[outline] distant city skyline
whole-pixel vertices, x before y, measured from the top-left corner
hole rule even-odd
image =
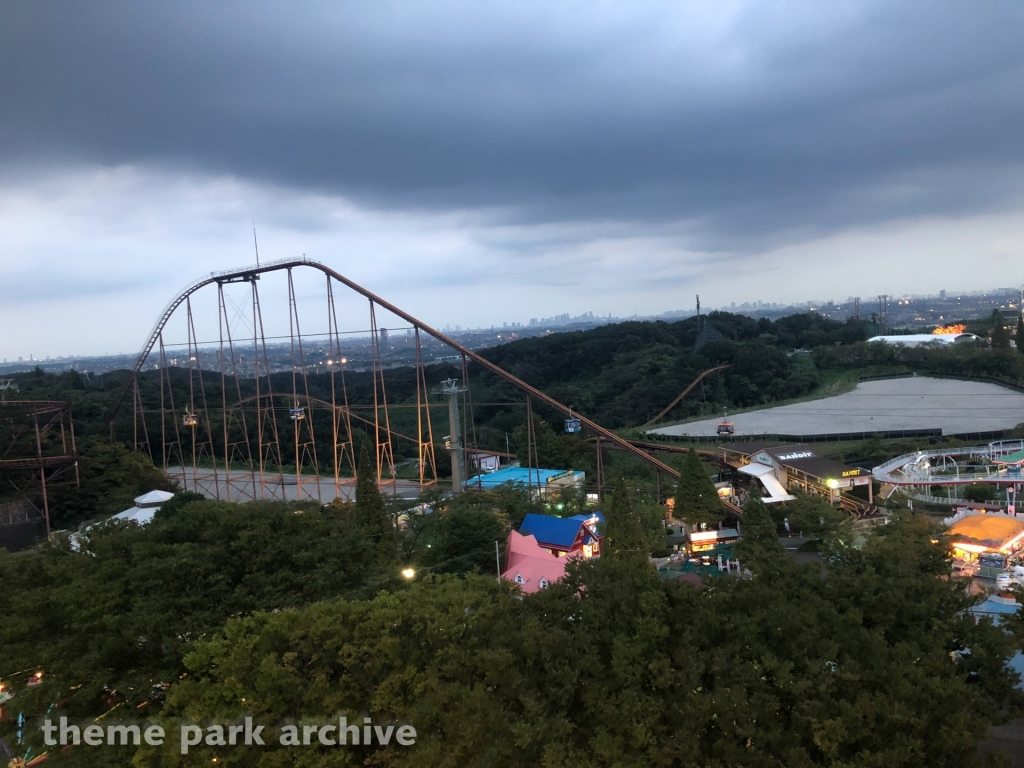
[[[999,288],[990,290],[968,291],[940,289],[938,293],[889,295],[888,314],[890,327],[922,325],[936,325],[954,320],[968,320],[987,317],[997,305],[1012,312],[1020,312],[1020,288]],[[573,327],[595,327],[602,324],[635,320],[653,321],[657,320],[672,321],[692,317],[697,313],[696,306],[649,315],[616,316],[595,314],[592,310],[572,317],[569,313],[530,319],[526,322],[509,321],[474,327],[448,324],[438,329],[474,349],[507,342],[515,339]],[[789,314],[811,311],[842,321],[851,316],[855,297],[851,296],[842,301],[826,300],[785,303],[760,300],[712,307],[702,306],[702,314],[723,311],[775,319]],[[102,372],[132,365],[139,352],[121,352],[116,353],[53,355],[37,356],[33,353],[13,359],[0,358],[0,374],[30,369],[34,363],[55,365],[54,370],[69,368]],[[859,298],[861,318],[870,319],[878,310],[879,294]],[[384,337],[401,342],[408,339],[409,331],[382,326]],[[75,362],[103,360],[102,365],[80,368]],[[955,308],[945,308],[943,302],[959,302]],[[362,344],[368,336],[350,338]],[[961,306],[963,299],[977,300]]]

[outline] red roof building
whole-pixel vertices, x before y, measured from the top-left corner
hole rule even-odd
[[[540,545],[534,535],[524,535],[514,530],[510,532],[506,548],[506,567],[501,577],[518,584],[524,593],[536,593],[564,576],[566,564],[576,555],[558,557]]]

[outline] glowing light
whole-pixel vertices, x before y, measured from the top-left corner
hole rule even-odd
[[[406,568],[401,571],[402,576],[407,579],[413,579],[416,574],[415,570],[412,568]]]
[[[1001,547],[1000,551],[1005,552],[1009,552],[1019,543],[1024,540],[1024,531],[1022,531],[1014,537],[1008,541]]]
[[[963,324],[952,324],[952,325],[937,327],[932,332],[933,335],[960,334],[966,332],[967,327]]]
[[[341,358],[340,363],[342,364],[346,364],[347,362],[347,358]]]
[[[829,479],[827,482],[828,487],[833,489],[838,488],[839,484],[837,480],[833,479]]]
[[[953,543],[953,548],[959,550],[976,554],[990,551],[988,547],[963,542]]]

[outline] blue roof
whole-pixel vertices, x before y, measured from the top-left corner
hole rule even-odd
[[[592,514],[579,515],[569,518],[561,518],[532,513],[527,513],[520,528],[520,534],[532,534],[540,544],[571,548],[575,541],[583,524],[595,515]],[[588,534],[584,543],[589,543],[594,540]],[[604,517],[596,513],[602,523]]]
[[[543,515],[528,513],[525,517],[520,529],[520,533],[533,535],[540,544],[549,544],[569,548],[573,545],[584,521],[567,518],[559,518]]]
[[[593,511],[595,512],[585,513],[573,516],[567,519],[579,520],[586,522],[593,518],[597,517],[596,524],[597,524],[606,522],[605,518],[600,511]]]
[[[519,467],[508,467],[492,473],[485,474],[466,480],[464,484],[466,488],[480,488],[491,489],[507,483],[520,483],[524,485],[543,485],[554,476],[564,474],[566,470],[529,468]]]

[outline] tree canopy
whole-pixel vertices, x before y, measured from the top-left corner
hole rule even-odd
[[[1017,699],[1006,663],[1013,639],[987,622],[977,623],[964,611],[974,601],[948,573],[947,552],[930,541],[932,531],[916,521],[899,521],[823,573],[781,557],[751,579],[723,578],[705,590],[660,580],[643,561],[611,557],[572,566],[567,579],[522,600],[490,578],[431,577],[406,591],[230,620],[223,633],[200,642],[188,657],[189,677],[170,690],[167,722],[237,718],[246,712],[267,725],[345,717],[414,723],[421,738],[410,749],[309,747],[303,758],[316,765],[437,766],[718,766],[977,766],[976,747],[988,724]],[[269,745],[263,748],[196,747],[186,760],[173,751],[142,748],[139,755],[158,767],[217,761],[227,765],[270,766],[296,763],[296,749]]]
[[[613,492],[610,505],[605,513],[605,527],[603,545],[603,555],[612,557],[640,555],[645,560],[649,553],[649,543],[640,517],[637,512],[635,499],[625,480],[620,479]]]
[[[674,516],[692,526],[707,525],[717,525],[724,517],[724,506],[710,477],[704,467],[695,449],[691,448],[686,455],[680,472],[675,497]]]

